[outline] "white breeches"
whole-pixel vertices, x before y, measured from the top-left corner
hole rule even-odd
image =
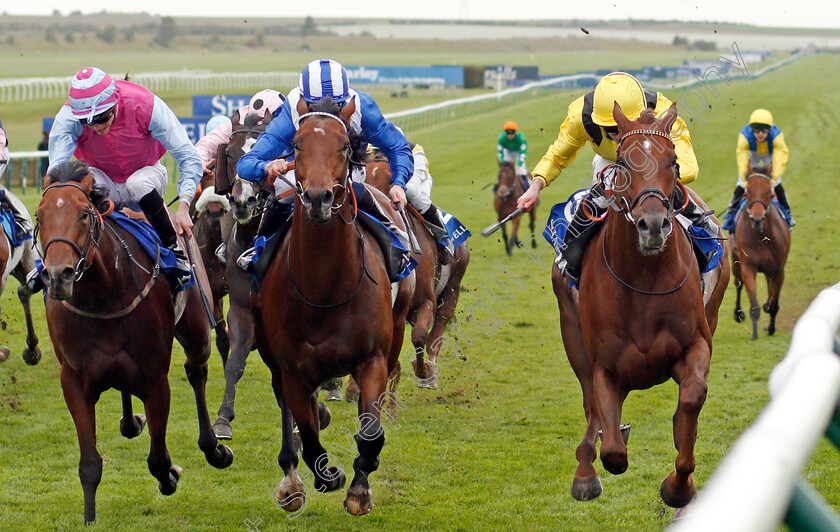
[[[97,168],[90,168],[95,183],[109,189],[109,198],[115,203],[116,209],[126,207],[132,210],[141,211],[138,202],[147,194],[153,191],[157,191],[164,198],[168,179],[166,168],[158,162],[153,165],[143,167],[136,171],[123,183],[114,182],[102,171]]]

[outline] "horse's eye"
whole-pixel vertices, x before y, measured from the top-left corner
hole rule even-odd
[[[84,220],[89,216],[89,212],[87,211],[83,211],[80,216],[80,219],[83,220]]]
[[[299,151],[300,149],[298,144],[297,141],[293,141],[292,146],[295,151]]]

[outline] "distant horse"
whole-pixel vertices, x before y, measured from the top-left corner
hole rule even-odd
[[[499,166],[498,182],[494,194],[494,207],[500,221],[513,212],[516,208],[517,200],[526,191],[521,179],[516,175],[513,163],[503,161]],[[510,256],[514,247],[519,243],[517,235],[522,216],[517,216],[511,222],[511,233],[509,238],[507,233],[506,224],[501,226],[506,252]],[[529,225],[532,233],[535,233],[536,205],[529,211],[530,221]],[[532,239],[532,247],[536,247],[536,240]]]
[[[144,252],[135,238],[110,219],[99,214],[105,207],[105,194],[93,185],[93,177],[86,164],[68,161],[55,168],[45,177],[43,195],[36,214],[43,253],[42,278],[46,287],[46,319],[56,355],[61,365],[61,382],[65,399],[76,426],[81,455],[79,473],[84,493],[85,522],[95,521],[95,496],[102,472],[102,459],[96,448],[95,405],[102,392],[114,387],[122,393],[123,414],[119,430],[124,437],[133,438],[140,434],[147,419],[132,410],[132,395],[140,398],[145,404],[151,442],[148,464],[151,474],[158,479],[160,492],[166,496],[175,492],[182,469],[172,463],[164,440],[170,405],[169,370],[173,338],[177,338],[186,353],[185,371],[195,394],[199,424],[199,446],[210,464],[218,468],[229,467],[233,458],[230,449],[218,443],[211,428],[205,397],[207,362],[210,352],[210,329],[197,286],[188,287],[179,297],[179,307],[184,312],[178,317],[168,281],[160,275],[160,266]],[[203,271],[199,260],[195,271],[201,279]]]
[[[627,448],[620,430],[621,408],[630,390],[645,389],[672,378],[679,384],[679,402],[674,418],[673,438],[678,452],[675,469],[661,485],[660,493],[667,506],[684,507],[697,493],[692,479],[698,416],[706,397],[708,374],[718,310],[730,275],[725,257],[707,281],[705,294],[701,287],[701,276],[689,237],[671,220],[681,207],[673,203],[677,185],[676,156],[670,134],[677,113],[675,104],[659,121],[648,111],[637,121],[629,121],[616,103],[613,111],[621,137],[614,181],[606,185],[614,207],[584,253],[578,303],[564,276],[555,268],[551,275],[560,310],[562,335],[569,361],[581,384],[587,428],[575,454],[579,463],[572,486],[572,495],[579,500],[596,499],[604,489],[593,466],[599,429],[604,429],[600,453],[604,467],[613,474],[622,474],[628,467]],[[628,163],[623,154],[648,154],[650,164]]]
[[[758,340],[757,326],[761,311],[757,297],[756,275],[764,272],[767,281],[768,293],[768,300],[763,306],[764,311],[770,315],[770,323],[767,330],[769,335],[774,335],[776,316],[779,310],[779,297],[784,279],[784,270],[790,246],[790,232],[786,221],[777,208],[773,206],[774,189],[772,179],[763,173],[753,173],[746,178],[746,206],[739,216],[732,240],[737,253],[733,253],[732,260],[733,278],[736,289],[735,320],[740,324],[745,318],[741,305],[741,289],[745,286],[750,302],[750,316],[753,327],[752,340]]]
[[[380,419],[388,377],[397,363],[403,339],[406,315],[415,283],[413,273],[392,287],[385,269],[384,259],[374,237],[356,221],[356,203],[348,181],[351,146],[347,128],[356,106],[352,101],[342,108],[328,99],[308,109],[302,99],[299,106],[300,126],[294,138],[297,192],[291,229],[269,264],[259,292],[254,294],[257,344],[261,356],[272,372],[272,382],[277,400],[283,409],[283,445],[278,460],[285,475],[276,493],[280,505],[289,512],[302,507],[304,489],[297,472],[298,457],[292,446],[292,426],[289,410],[298,426],[303,449],[303,458],[314,474],[314,488],[321,492],[341,489],[346,479],[342,469],[330,464],[329,456],[319,440],[319,409],[315,393],[322,382],[350,373],[362,387],[358,410],[362,427],[356,438],[359,453],[354,462],[355,475],[345,501],[345,508],[353,515],[367,514],[373,506],[368,476],[378,468],[380,452],[384,444],[384,431]],[[386,209],[390,210],[390,201],[378,191],[372,190]]]
[[[230,356],[225,366],[225,392],[213,428],[216,435],[222,439],[231,439],[237,385],[244,372],[248,355],[254,347],[254,319],[250,303],[252,283],[251,276],[238,267],[236,260],[240,254],[252,246],[261,220],[264,201],[258,184],[238,178],[236,165],[240,158],[251,149],[257,138],[272,120],[272,113],[267,113],[264,120],[254,113],[241,117],[237,110],[232,119],[232,131],[229,143],[219,146],[216,159],[216,191],[228,195],[231,205],[230,215],[235,222],[226,239],[226,282],[229,293],[228,332],[230,343]]]
[[[32,293],[27,286],[26,279],[28,272],[35,268],[35,252],[33,248],[33,240],[28,239],[16,246],[12,246],[1,226],[0,228],[0,293],[1,295],[10,275],[16,278],[20,284],[17,290],[18,297],[24,310],[27,332],[26,346],[22,355],[25,362],[29,365],[36,365],[41,360],[41,352],[37,345],[39,341],[35,332],[31,311],[30,302]],[[14,201],[22,206],[23,204],[9,191],[0,185],[0,200],[5,195],[9,202]],[[11,355],[8,347],[0,346],[0,361],[5,360]],[[24,208],[21,214],[29,219],[29,213]]]
[[[415,270],[416,278],[416,285],[407,319],[413,325],[411,340],[414,347],[415,358],[412,362],[413,374],[420,387],[437,388],[438,383],[436,360],[441,347],[441,339],[448,324],[454,315],[460,292],[460,285],[469,262],[469,247],[466,241],[456,248],[454,259],[445,266],[441,266],[438,261],[438,247],[431,233],[426,227],[421,215],[410,206],[407,210],[409,223],[418,240],[422,253],[412,255],[418,263]],[[374,150],[374,156],[366,162],[366,182],[387,194],[391,181],[391,173],[387,158]],[[428,355],[428,361],[424,362],[424,350]]]

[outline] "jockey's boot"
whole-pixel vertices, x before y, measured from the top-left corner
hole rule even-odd
[[[776,197],[778,201],[786,210],[790,218],[790,226],[792,229],[795,225],[795,222],[793,218],[789,202],[784,189],[781,183],[775,184],[774,190]]]
[[[439,255],[439,261],[441,265],[447,265],[454,256],[454,247],[445,228],[445,224],[442,218],[442,212],[433,203],[426,211],[421,214],[438,245]]]
[[[257,232],[255,236],[255,240],[261,238],[268,240],[277,233],[279,239],[282,239],[291,224],[293,205],[292,203],[282,203],[273,198],[267,200]],[[236,262],[240,268],[249,273],[254,273],[254,265],[255,247],[251,247],[240,255]]]
[[[527,174],[520,174],[519,176],[521,180],[524,187],[525,192],[526,191],[530,188],[532,181],[531,177]]]
[[[227,263],[226,254],[227,247],[226,242],[222,241],[216,249],[215,254],[220,263],[225,264]]]
[[[703,229],[707,232],[710,238],[717,238],[721,236],[721,229],[715,224],[710,215],[713,211],[705,211],[689,196],[689,200],[681,214],[687,218],[693,226]],[[695,235],[690,238],[701,272],[705,270],[709,263],[714,257],[717,249],[713,248],[707,252],[703,251],[699,244]],[[679,206],[685,203],[685,197],[680,187],[675,188],[675,203]]]
[[[725,212],[724,225],[727,224],[729,219],[734,216],[737,211],[738,206],[746,190],[740,184],[736,186],[731,199],[727,208]]]
[[[21,203],[12,199],[12,197],[6,195],[4,190],[0,190],[0,203],[8,207],[12,212],[15,222],[15,236],[18,241],[23,240],[28,235],[32,234],[34,227],[32,221],[24,216],[23,213],[25,206]]]
[[[388,265],[386,269],[390,272],[398,273],[403,271],[405,267],[410,261],[410,257],[408,237],[407,233],[395,225],[393,221],[386,214],[382,207],[363,183],[353,182],[352,184],[354,195],[355,193],[358,208],[371,216],[396,235],[406,250],[400,250],[389,244],[381,243],[382,250]],[[379,238],[383,235],[376,235]]]
[[[162,245],[173,252],[176,258],[176,264],[178,269],[184,272],[176,278],[170,277],[173,290],[177,291],[190,281],[192,269],[186,254],[179,244],[176,231],[169,215],[169,211],[164,204],[163,199],[157,191],[152,191],[142,197],[138,203],[144,214],[161,240]]]
[[[584,213],[583,202],[577,209],[565,234],[562,253],[558,255],[555,264],[563,275],[575,283],[579,283],[581,269],[582,257],[587,245],[603,224],[603,220],[593,220]],[[584,199],[591,215],[595,218],[600,218],[607,208],[599,207],[588,197]]]

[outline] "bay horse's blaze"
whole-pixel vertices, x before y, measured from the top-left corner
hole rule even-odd
[[[604,467],[613,474],[623,473],[628,467],[627,446],[620,427],[622,405],[630,390],[644,389],[673,378],[679,385],[679,403],[674,419],[674,439],[678,452],[675,469],[661,485],[660,493],[665,503],[676,508],[686,505],[696,493],[692,478],[698,415],[704,403],[717,312],[730,274],[725,263],[705,306],[698,269],[690,241],[682,230],[674,231],[670,221],[680,206],[673,205],[673,192],[677,185],[676,157],[669,133],[677,117],[675,105],[657,121],[649,111],[638,121],[627,120],[617,103],[613,109],[621,137],[617,177],[607,188],[614,201],[600,232],[594,237],[584,253],[578,303],[565,278],[554,268],[552,278],[560,309],[562,334],[567,356],[581,384],[587,427],[576,454],[579,463],[572,485],[572,495],[581,501],[597,498],[603,489],[594,465],[598,432],[604,433],[600,453]],[[650,164],[637,164],[641,155],[649,158]]]
[[[314,473],[314,488],[320,491],[338,490],[345,482],[345,474],[333,464],[319,440],[320,412],[314,392],[322,382],[351,373],[361,387],[359,410],[362,430],[356,437],[359,453],[354,462],[355,473],[344,506],[354,516],[369,512],[372,504],[368,475],[377,469],[385,435],[380,420],[388,375],[396,365],[402,343],[406,315],[414,283],[413,273],[398,283],[392,309],[392,288],[385,270],[384,260],[371,235],[355,223],[354,205],[346,183],[350,149],[346,127],[356,107],[352,101],[342,109],[328,99],[310,110],[301,99],[301,123],[294,139],[297,193],[292,224],[286,239],[275,254],[263,280],[261,291],[254,295],[257,345],[261,356],[271,371],[275,395],[283,410],[283,445],[278,460],[285,476],[275,495],[283,508],[291,512],[301,507],[304,489],[296,470],[299,461],[292,445],[292,415],[299,429],[304,461]],[[390,210],[387,198],[375,192]]]
[[[158,479],[160,492],[170,496],[176,488],[182,470],[171,462],[165,440],[170,401],[168,374],[173,338],[177,337],[186,354],[185,370],[195,395],[199,421],[199,446],[212,466],[224,468],[232,462],[232,451],[217,442],[210,425],[205,396],[210,340],[209,324],[204,312],[197,286],[187,287],[185,311],[177,322],[169,284],[132,236],[98,214],[106,195],[93,186],[93,178],[86,164],[74,162],[61,164],[45,177],[43,197],[37,211],[39,237],[43,251],[43,278],[47,286],[46,317],[50,335],[60,364],[63,394],[76,426],[80,449],[79,474],[84,493],[85,522],[95,520],[95,496],[102,472],[102,459],[96,448],[95,405],[102,392],[114,387],[122,393],[123,413],[119,431],[128,439],[138,436],[147,422],[144,416],[133,413],[131,396],[137,396],[145,403],[151,442],[148,464],[150,472]],[[202,264],[198,261],[196,273],[203,277]]]
[[[774,335],[776,317],[779,310],[779,298],[785,275],[784,269],[790,246],[790,232],[786,221],[772,203],[774,195],[774,184],[769,176],[759,171],[748,176],[745,189],[746,203],[745,212],[741,213],[736,225],[733,237],[733,243],[737,251],[732,258],[733,279],[736,287],[736,302],[734,314],[735,320],[740,323],[744,321],[745,315],[741,307],[741,291],[745,286],[750,302],[750,316],[752,323],[752,340],[758,339],[758,322],[762,309],[771,316],[767,331],[769,335]],[[761,308],[758,303],[756,277],[759,273],[764,273],[767,280],[768,296],[767,302]]]

